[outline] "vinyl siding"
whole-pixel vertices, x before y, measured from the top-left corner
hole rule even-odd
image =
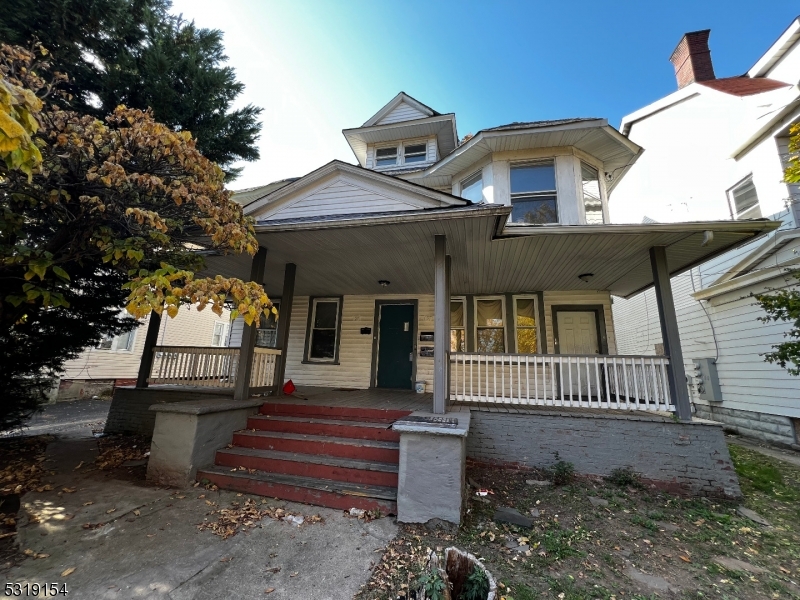
[[[772,345],[782,341],[789,328],[785,323],[763,323],[757,319],[765,314],[749,294],[786,286],[786,280],[779,278],[746,287],[712,299],[705,304],[707,316],[700,303],[691,297],[693,276],[696,289],[700,290],[698,269],[671,279],[685,365],[689,375],[693,370],[693,358],[714,358],[719,350],[717,366],[723,400],[720,407],[794,417],[800,417],[800,378],[791,376],[781,367],[765,362],[761,354],[770,351]],[[662,342],[655,295],[651,289],[628,300],[615,298],[613,309],[620,347],[623,352],[652,354],[656,343]],[[702,404],[693,386],[690,386],[692,401]]]
[[[66,363],[62,379],[131,379],[137,376],[143,350],[149,319],[149,315],[135,331],[132,350],[102,350],[95,348],[87,348],[77,358]],[[210,346],[215,322],[229,322],[229,311],[224,311],[222,316],[215,315],[209,307],[202,311],[198,311],[193,308],[183,307],[175,318],[163,317],[161,322],[158,339],[158,345]]]
[[[402,102],[377,123],[377,125],[383,125],[412,120],[426,118],[428,115],[409,105],[404,102]]]

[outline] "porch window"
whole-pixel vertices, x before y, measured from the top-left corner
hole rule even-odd
[[[424,144],[418,144],[408,145],[404,147],[404,163],[407,164],[421,162],[425,162],[427,158],[427,144],[423,143]]]
[[[511,166],[511,196],[512,212],[511,219],[512,223],[539,224],[558,223],[557,199],[555,177],[555,165],[553,160],[534,163]]]
[[[538,346],[537,327],[537,301],[535,297],[515,297],[515,306],[516,344],[516,352],[520,354],[534,354],[539,352]]]
[[[376,166],[392,166],[397,164],[398,154],[398,148],[396,147],[384,148],[380,148],[376,149]]]
[[[275,348],[277,344],[277,318],[275,314],[270,313],[267,319],[263,321],[257,332],[256,347]],[[273,302],[274,307],[279,310],[280,306],[280,302]]]
[[[482,192],[483,188],[482,181],[482,172],[478,171],[465,179],[461,182],[461,197],[474,203],[481,202],[483,198]]]
[[[476,338],[477,352],[486,353],[505,353],[505,344],[504,297],[476,299],[475,304],[476,320]]]
[[[728,190],[729,201],[731,209],[732,218],[737,220],[744,219],[760,218],[762,216],[756,189],[752,179],[752,174]]]
[[[451,301],[450,320],[450,326],[451,340],[450,348],[451,352],[464,352],[466,349],[465,326],[465,299],[457,299]]]
[[[313,298],[311,302],[311,309],[307,357],[309,361],[322,362],[335,362],[337,357],[341,300],[337,298]]]
[[[581,173],[583,197],[586,224],[604,224],[604,219],[600,188],[600,183],[597,169],[583,162],[581,164]]]
[[[223,347],[227,346],[227,336],[228,324],[224,322],[215,322],[213,331],[212,336],[211,346],[216,347]]]

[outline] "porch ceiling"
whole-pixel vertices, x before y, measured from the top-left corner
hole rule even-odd
[[[281,295],[285,263],[297,264],[295,295],[404,294],[432,294],[434,290],[434,235],[447,235],[447,250],[451,257],[451,295],[550,290],[602,290],[627,297],[653,285],[648,248],[666,245],[670,274],[678,274],[694,265],[775,228],[779,224],[768,221],[733,221],[669,224],[565,226],[541,227],[505,225],[511,207],[497,206],[396,213],[389,215],[346,216],[324,220],[275,222],[256,227],[259,242],[268,249],[264,286],[271,296]],[[248,278],[250,267],[249,256],[208,256],[206,273]],[[713,240],[705,246],[701,246],[706,229],[714,232]],[[594,275],[587,284],[577,277],[586,272]],[[389,287],[380,287],[378,280],[390,280]]]

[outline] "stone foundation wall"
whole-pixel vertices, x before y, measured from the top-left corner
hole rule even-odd
[[[472,411],[470,432],[467,441],[467,458],[475,462],[526,468],[547,466],[556,462],[556,451],[560,460],[573,463],[578,474],[606,477],[613,469],[628,467],[640,474],[643,479],[666,489],[699,495],[741,497],[738,480],[731,461],[721,425],[697,421],[683,423],[621,415],[593,415],[561,414],[556,412],[519,414]]]
[[[696,416],[705,419],[721,422],[725,428],[741,435],[754,438],[777,445],[797,448],[800,443],[793,421],[788,417],[735,409],[717,405],[695,404]]]
[[[174,389],[153,387],[141,389],[124,387],[115,389],[104,431],[108,433],[133,433],[152,437],[155,425],[156,413],[149,410],[150,406],[161,403],[182,402],[204,399],[215,397],[228,398],[232,396],[233,391],[211,390],[178,388]]]

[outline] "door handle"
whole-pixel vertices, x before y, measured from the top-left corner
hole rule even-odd
[[[409,354],[409,361],[412,362],[413,362],[413,355],[414,353],[412,352],[410,353]]]

